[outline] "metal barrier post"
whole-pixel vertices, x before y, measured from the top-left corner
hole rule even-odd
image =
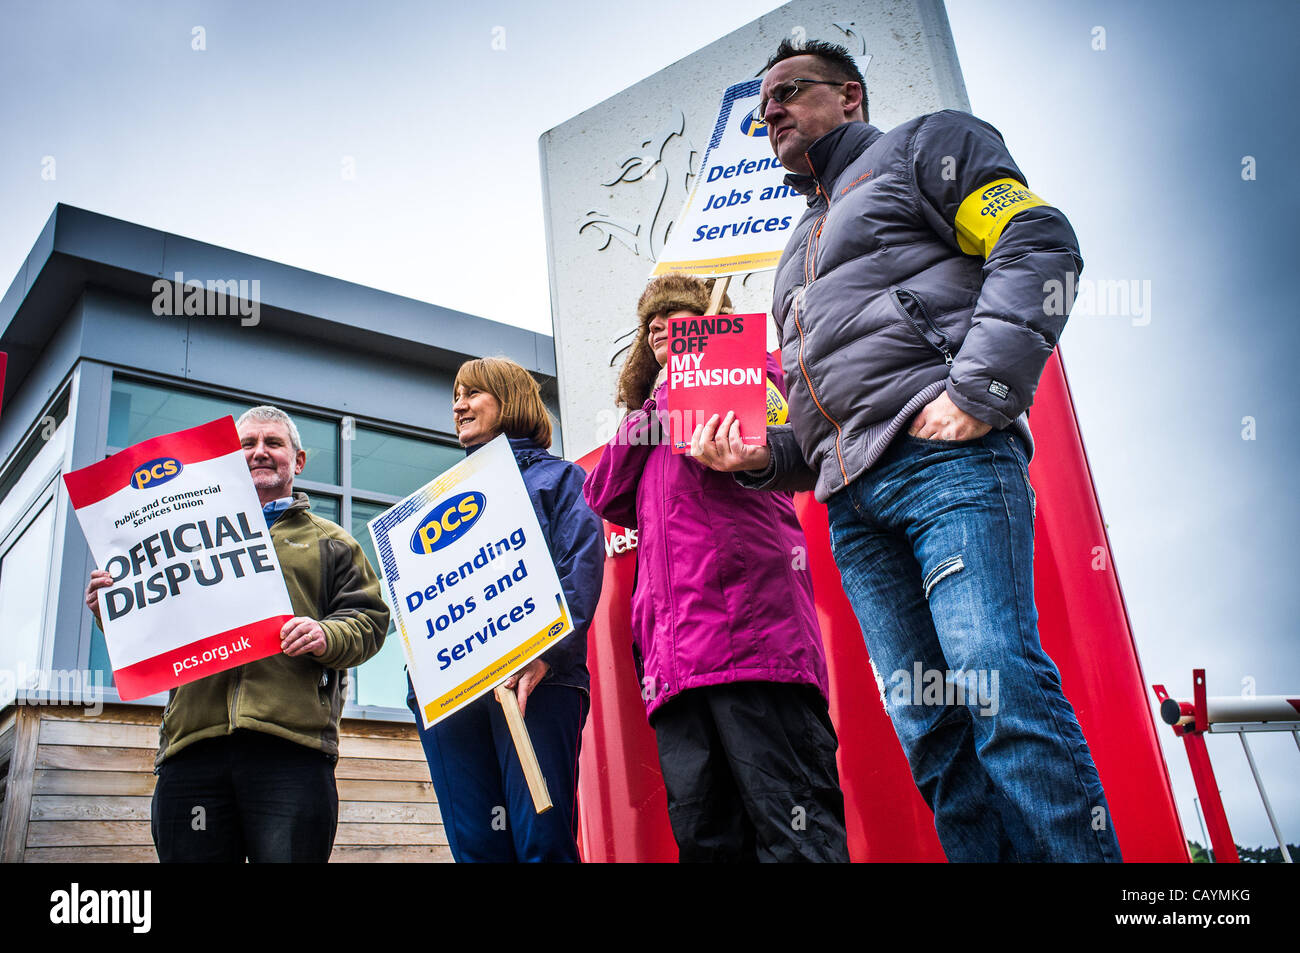
[[[1193,669],[1193,701],[1179,701],[1172,698],[1161,684],[1152,686],[1160,702],[1160,716],[1183,739],[1200,799],[1216,862],[1240,862],[1227,820],[1204,740],[1204,733],[1237,733],[1239,737],[1284,862],[1293,862],[1265,789],[1252,751],[1245,736],[1248,731],[1289,731],[1300,748],[1300,696],[1241,696],[1207,697],[1205,669]]]
[[[1293,862],[1261,780],[1253,754],[1249,746],[1244,732],[1240,732],[1239,736],[1267,814],[1269,821],[1279,845],[1282,857],[1285,864]]]

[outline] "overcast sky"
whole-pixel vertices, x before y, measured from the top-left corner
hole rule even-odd
[[[1067,213],[1079,234],[1088,281],[1126,281],[1133,296],[1118,315],[1103,302],[1076,310],[1062,340],[1064,358],[1147,679],[1187,695],[1193,666],[1208,669],[1210,694],[1300,694],[1300,656],[1291,602],[1300,497],[1294,490],[1298,443],[1282,429],[1297,409],[1291,380],[1300,334],[1289,286],[1300,190],[1296,175],[1299,5],[1287,1],[1250,3],[949,0],[949,18],[973,111],[999,128],[1034,190]],[[0,47],[0,287],[7,287],[57,201],[546,333],[551,331],[537,142],[539,134],[776,7],[771,2],[663,0],[632,19],[608,3],[375,3],[4,2]],[[1208,743],[1238,842],[1274,843],[1237,739],[1219,736]],[[1290,734],[1254,735],[1252,743],[1288,841],[1300,842],[1300,752]],[[1187,836],[1201,841],[1183,747],[1160,725]]]

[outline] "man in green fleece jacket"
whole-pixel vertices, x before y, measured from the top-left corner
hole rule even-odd
[[[338,723],[345,698],[345,671],[372,657],[382,646],[390,618],[377,577],[356,541],[340,527],[311,513],[306,494],[293,492],[293,479],[305,466],[306,456],[294,421],[277,408],[262,405],[245,412],[236,423],[241,443],[270,531],[295,614],[281,629],[282,652],[175,688],[163,715],[152,809],[152,834],[161,861],[325,862],[331,853],[337,825],[338,801],[333,769],[338,756]],[[98,619],[98,590],[111,582],[108,572],[93,571],[85,600]]]

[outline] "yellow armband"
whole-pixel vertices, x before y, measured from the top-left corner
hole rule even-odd
[[[1003,178],[987,184],[971,193],[963,200],[956,215],[955,224],[959,247],[965,253],[986,258],[990,255],[1006,223],[1018,213],[1027,209],[1048,204],[1015,179]]]

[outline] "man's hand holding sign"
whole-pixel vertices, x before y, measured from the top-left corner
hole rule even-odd
[[[741,436],[740,422],[733,411],[729,410],[721,418],[715,412],[705,424],[697,426],[693,434],[690,449],[690,454],[712,469],[729,472],[765,469],[770,461],[770,451],[767,446],[755,446],[745,443]]]

